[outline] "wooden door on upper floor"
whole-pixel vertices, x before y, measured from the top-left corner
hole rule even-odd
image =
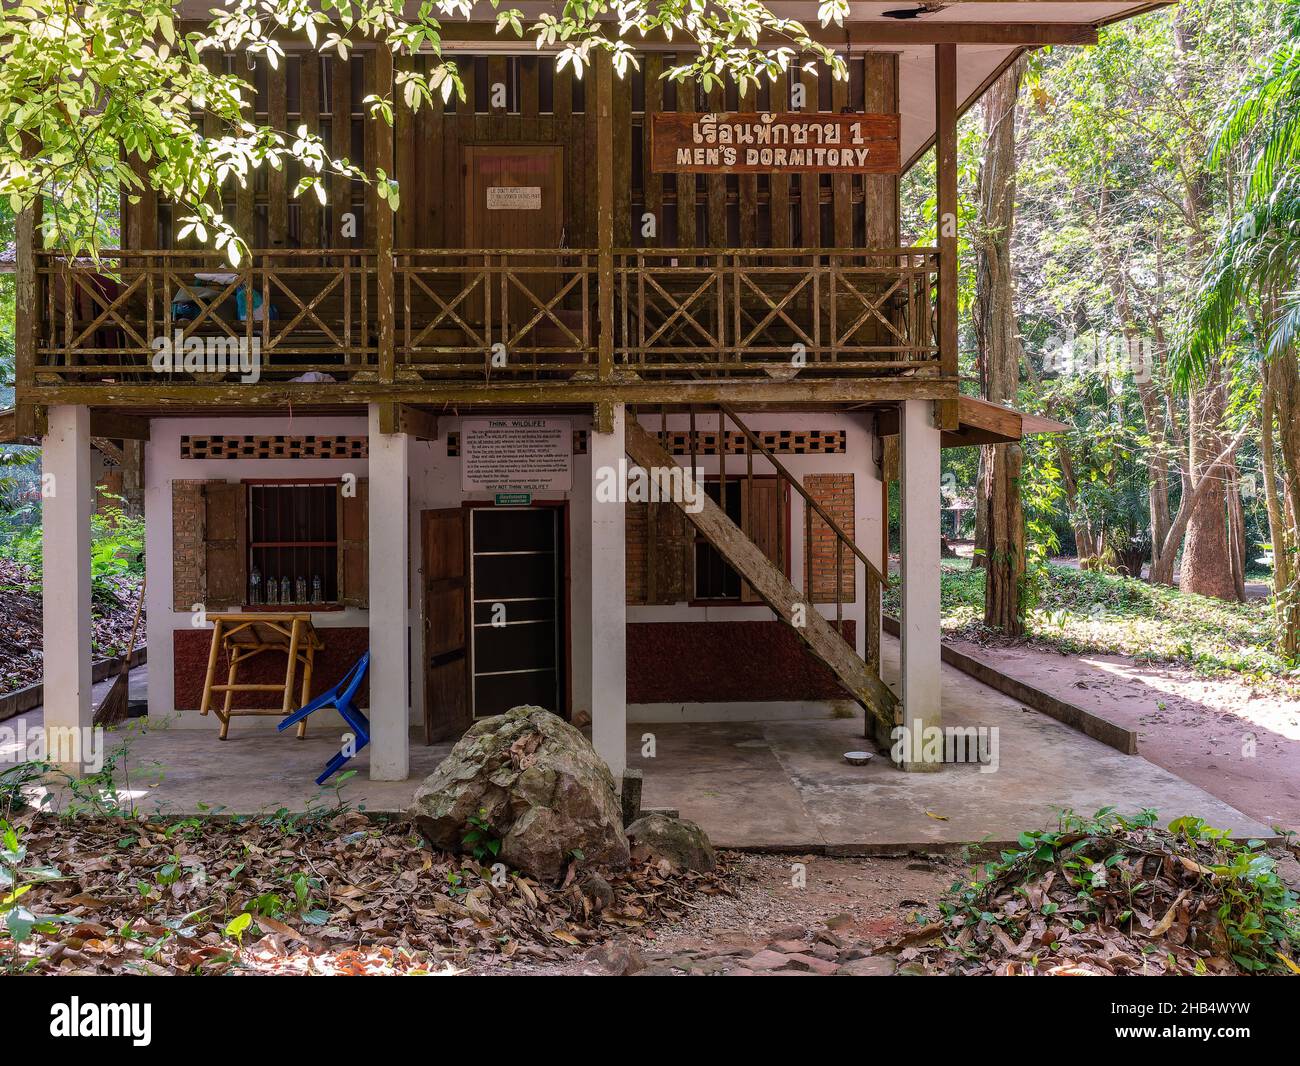
[[[564,148],[557,145],[478,145],[464,147],[465,198],[464,246],[469,249],[506,250],[559,249],[567,243],[564,225]],[[490,297],[492,323],[500,326],[502,301],[506,302],[513,329],[534,319],[557,293],[561,275],[544,271],[556,268],[560,260],[547,256],[513,256],[507,260],[512,272],[504,287],[495,279]],[[476,317],[481,317],[484,301],[482,294],[476,291],[472,305]],[[542,329],[548,326],[545,315],[537,323]]]

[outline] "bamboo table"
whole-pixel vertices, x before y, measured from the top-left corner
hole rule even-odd
[[[300,707],[309,701],[315,652],[324,647],[308,613],[257,612],[208,614],[213,626],[211,646],[200,713],[206,716],[211,709],[221,723],[219,739],[227,739],[230,718],[237,716],[285,716],[295,709],[293,698],[297,666],[302,665]],[[242,663],[267,651],[286,654],[286,673],[283,683],[237,684],[238,667]],[[235,708],[234,699],[236,692],[269,692],[282,694],[281,708]],[[215,678],[219,654],[224,648],[230,663],[226,684],[216,684]],[[223,694],[222,706],[212,706],[215,693]],[[305,737],[305,720],[298,725],[298,739]]]

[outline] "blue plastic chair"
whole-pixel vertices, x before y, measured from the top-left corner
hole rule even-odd
[[[369,742],[370,736],[368,718],[353,704],[354,697],[368,670],[369,656],[368,650],[357,661],[337,685],[281,720],[276,729],[281,732],[295,725],[320,708],[329,707],[335,708],[352,730],[356,739],[355,749],[351,754],[342,749],[330,759],[323,773],[316,778],[316,784],[321,785]]]

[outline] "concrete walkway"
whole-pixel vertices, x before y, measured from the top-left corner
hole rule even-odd
[[[629,730],[629,765],[645,772],[644,806],[675,809],[701,824],[719,846],[858,855],[912,848],[939,850],[981,840],[1011,842],[1023,830],[1053,824],[1057,807],[1090,814],[1107,805],[1126,813],[1154,807],[1166,819],[1192,814],[1242,835],[1270,837],[1271,831],[1216,798],[1138,756],[1125,756],[1019,704],[947,666],[943,668],[945,725],[997,727],[997,772],[973,765],[948,765],[939,773],[902,773],[881,756],[862,768],[844,763],[843,752],[864,747],[861,718],[714,724],[633,725]],[[339,720],[313,720],[312,735],[304,741],[275,733],[271,719],[262,719],[221,743],[215,729],[166,727],[137,720],[120,733],[129,750],[130,793],[142,811],[255,813],[322,802],[313,778],[339,744]],[[346,799],[371,811],[404,810],[418,784],[451,749],[447,743],[427,747],[412,737],[411,779],[404,782],[370,782],[365,751],[353,763],[358,772],[344,787]],[[898,644],[885,638],[885,677],[896,678]],[[642,757],[646,734],[652,734],[654,758]]]

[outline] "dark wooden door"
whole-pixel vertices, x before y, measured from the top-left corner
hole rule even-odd
[[[476,145],[466,147],[466,181],[465,246],[469,248],[496,249],[557,249],[562,246],[564,222],[563,147],[548,145],[508,146]]]
[[[460,737],[471,721],[468,685],[468,654],[467,633],[468,601],[467,541],[465,511],[461,508],[422,511],[422,545],[424,572],[425,699],[424,718],[427,743]]]
[[[520,705],[537,705],[567,717],[564,661],[565,629],[561,512],[554,507],[486,508],[472,509],[471,546],[473,717],[478,718],[498,714]]]
[[[501,250],[560,249],[564,243],[564,152],[561,146],[545,145],[506,146],[478,145],[465,147],[465,247],[470,249]],[[557,256],[516,256],[506,259],[513,272],[503,287],[500,278],[491,279],[490,314],[495,339],[512,340],[511,333],[534,319],[560,288],[560,275],[553,270],[560,264]],[[481,318],[485,304],[482,292],[476,292],[471,303],[474,315]],[[501,331],[503,302],[509,313],[507,331]],[[537,327],[547,328],[548,320],[543,315]],[[537,338],[519,338],[523,343]]]

